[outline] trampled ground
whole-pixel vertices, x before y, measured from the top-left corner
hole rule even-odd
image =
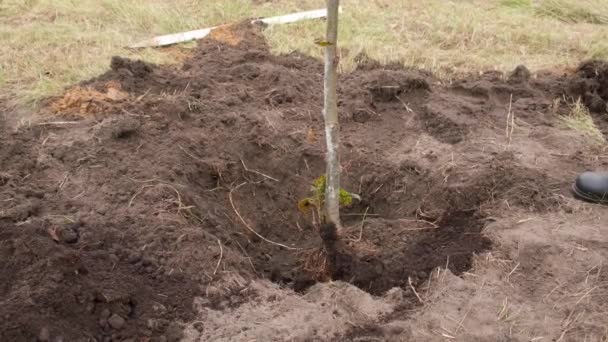
[[[606,340],[608,280],[603,264],[608,254],[607,209],[573,200],[568,189],[578,171],[605,167],[603,132],[567,130],[567,124],[584,124],[584,116],[572,117],[574,102],[580,97],[601,131],[606,126],[608,67],[603,62],[586,62],[572,72],[514,70],[510,75],[490,71],[445,83],[424,70],[403,68],[399,63],[382,65],[360,54],[355,70],[340,76],[343,187],[363,197],[342,212],[346,230],[341,237],[340,270],[329,283],[319,231],[311,216],[298,211],[298,201],[308,196],[311,182],[324,172],[321,62],[301,54],[274,56],[257,28],[242,25],[207,38],[181,66],[156,66],[115,56],[105,74],[67,90],[65,95],[50,99],[43,110],[53,117],[16,127],[3,121],[0,129],[0,257],[4,262],[0,271],[0,336],[7,341],[180,341],[552,341],[602,341]]]

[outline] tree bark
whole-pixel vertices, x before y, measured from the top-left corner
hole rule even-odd
[[[340,176],[339,141],[339,129],[336,86],[337,82],[337,68],[339,61],[337,54],[338,19],[339,7],[339,0],[327,0],[327,25],[326,40],[328,44],[325,50],[325,67],[324,90],[324,112],[325,128],[327,149],[326,190],[325,199],[327,219],[340,229],[339,202]]]

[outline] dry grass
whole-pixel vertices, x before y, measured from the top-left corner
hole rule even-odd
[[[580,0],[576,1],[564,0],[502,0],[501,4],[508,7],[526,9],[535,13],[539,16],[550,17],[568,23],[608,24],[608,8],[604,0]]]
[[[580,132],[599,142],[604,143],[605,139],[602,133],[595,124],[591,115],[586,107],[580,98],[570,106],[570,110],[568,114],[561,117],[564,124],[569,128]]]
[[[607,6],[600,6],[605,0],[358,0],[343,2],[344,12],[341,18],[340,41],[345,70],[353,66],[353,57],[362,51],[382,61],[399,60],[404,63],[426,68],[446,77],[456,73],[489,69],[507,70],[522,62],[533,69],[575,64],[583,58],[608,56],[608,45]],[[210,26],[250,17],[265,16],[323,7],[325,0],[285,0],[269,2],[237,0],[4,0],[0,2],[0,91],[0,101],[4,99],[13,104],[35,106],[41,98],[60,93],[66,86],[99,74],[107,68],[110,57],[116,54],[144,59],[153,62],[176,62],[175,55],[164,49],[126,50],[125,45],[150,36]],[[269,28],[266,32],[276,52],[302,51],[317,56],[323,52],[312,41],[324,32],[323,21],[311,21],[296,24]]]

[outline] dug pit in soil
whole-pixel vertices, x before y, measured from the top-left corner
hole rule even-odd
[[[505,205],[535,212],[550,210],[558,204],[551,191],[554,181],[541,170],[525,166],[503,147],[482,146],[472,138],[482,134],[504,135],[505,110],[510,100],[520,119],[536,125],[550,124],[556,114],[549,110],[554,98],[564,95],[570,78],[553,75],[538,79],[518,78],[516,83],[492,72],[443,85],[427,72],[395,65],[385,67],[362,56],[357,69],[339,77],[343,188],[360,195],[363,199],[342,211],[345,230],[332,243],[322,242],[319,225],[298,210],[298,201],[310,195],[310,183],[325,171],[322,115],[322,62],[297,53],[274,56],[257,28],[240,25],[240,38],[229,43],[206,38],[180,68],[114,58],[109,72],[81,84],[66,96],[48,100],[59,118],[82,122],[71,126],[35,125],[14,130],[0,125],[0,256],[5,262],[0,269],[0,336],[6,341],[57,340],[74,341],[179,340],[182,326],[193,319],[194,297],[214,298],[204,303],[215,308],[235,308],[248,298],[209,290],[221,278],[235,273],[246,280],[266,278],[301,291],[317,281],[341,278],[377,295],[395,286],[406,288],[422,283],[436,267],[449,267],[456,275],[471,268],[471,257],[492,247],[483,230],[485,219]],[[465,152],[458,160],[442,152],[449,148]],[[325,262],[329,256],[334,261],[330,270]],[[84,92],[86,99],[73,99]]]
[[[471,268],[473,254],[483,252],[491,247],[491,241],[480,234],[483,224],[469,213],[462,212],[450,214],[438,224],[426,223],[426,227],[417,227],[406,222],[397,225],[386,222],[371,222],[368,233],[370,244],[359,245],[357,238],[345,241],[337,237],[335,225],[324,225],[321,228],[328,271],[331,279],[347,281],[373,294],[379,295],[394,287],[402,287],[409,283],[417,285],[427,280],[430,273],[439,267],[446,267],[457,275]]]

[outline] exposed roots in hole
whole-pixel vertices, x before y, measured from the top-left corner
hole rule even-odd
[[[292,247],[270,240],[266,238],[254,230],[244,219],[237,209],[232,195],[235,190],[248,183],[242,183],[242,184],[234,188],[229,192],[228,197],[232,208],[235,213],[245,228],[251,232],[256,236],[266,242],[270,244],[278,246],[286,249],[293,250],[298,250],[301,248]]]
[[[147,189],[162,188],[169,189],[170,191],[175,193],[175,199],[165,199],[161,201],[169,204],[164,208],[156,212],[157,213],[166,212],[170,211],[170,206],[177,206],[175,215],[176,214],[188,220],[195,220],[199,222],[202,220],[195,214],[191,210],[195,207],[191,205],[186,205],[183,203],[182,196],[175,186],[167,183],[159,182],[158,184],[150,185],[143,185],[131,198],[127,206],[132,207],[136,198],[146,191]]]
[[[325,282],[331,280],[331,276],[330,272],[328,256],[325,248],[313,248],[304,250],[298,253],[299,259],[302,260],[302,264],[301,269],[309,275],[314,281],[319,282]]]

